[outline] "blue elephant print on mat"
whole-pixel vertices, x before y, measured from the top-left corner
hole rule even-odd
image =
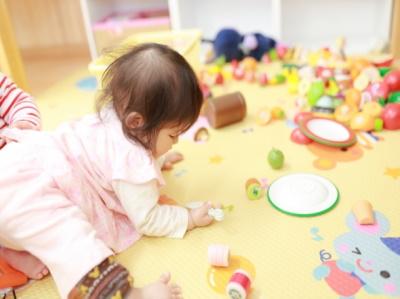
[[[340,259],[325,261],[314,270],[314,277],[319,280],[325,279],[326,283],[342,298],[354,298],[361,288],[371,294],[381,294],[389,296],[400,296],[400,238],[383,237],[389,231],[390,227],[388,219],[379,212],[375,211],[375,224],[371,225],[360,225],[352,213],[348,215],[346,221],[350,231],[337,237],[334,241],[334,247]]]

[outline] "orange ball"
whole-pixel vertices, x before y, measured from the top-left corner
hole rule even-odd
[[[360,112],[359,112],[355,114],[351,120],[350,125],[351,129],[355,130],[366,131],[370,131],[374,129],[374,118],[366,113]]]

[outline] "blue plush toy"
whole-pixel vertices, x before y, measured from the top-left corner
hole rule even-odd
[[[241,60],[245,57],[250,56],[258,60],[261,60],[262,56],[267,52],[276,46],[276,41],[271,38],[259,33],[253,33],[242,35],[234,29],[227,28],[220,30],[213,41],[212,40],[215,58],[222,56],[224,56],[227,62],[234,60]]]

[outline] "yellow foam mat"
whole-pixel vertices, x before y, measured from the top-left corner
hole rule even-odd
[[[370,147],[359,146],[358,152],[343,153],[350,157],[342,159],[339,153],[321,153],[309,147],[290,142],[291,127],[284,121],[275,121],[262,128],[255,123],[255,112],[262,107],[282,106],[288,111],[293,104],[294,96],[288,94],[284,86],[263,87],[242,82],[231,82],[213,91],[216,95],[238,90],[243,91],[248,107],[248,113],[245,121],[217,130],[210,129],[210,139],[201,144],[190,140],[183,140],[175,147],[185,155],[185,160],[165,175],[168,186],[162,191],[183,205],[191,201],[208,200],[234,206],[223,222],[189,232],[183,240],[160,238],[143,238],[132,247],[118,256],[118,260],[132,272],[137,286],[142,286],[155,280],[163,272],[170,271],[174,281],[181,285],[186,299],[209,299],[228,298],[221,292],[235,268],[240,267],[254,274],[250,299],[340,298],[340,294],[333,290],[324,279],[317,281],[315,269],[326,260],[336,261],[340,257],[334,246],[334,241],[351,230],[345,223],[354,201],[362,199],[369,200],[377,211],[381,212],[389,221],[391,226],[385,237],[400,237],[400,161],[399,157],[400,141],[399,131],[378,134],[385,139],[377,142],[370,141]],[[264,179],[269,183],[280,176],[295,172],[310,172],[328,177],[338,188],[341,196],[339,204],[331,211],[321,216],[310,218],[301,218],[285,215],[272,208],[265,199],[250,201],[246,198],[244,184],[249,177]],[[357,237],[350,238],[348,255],[359,248],[363,265],[372,269],[373,273],[364,282],[368,285],[370,277],[378,281],[382,270],[392,271],[392,277],[382,283],[380,291],[385,290],[386,294],[370,294],[363,289],[354,291],[354,298],[387,298],[389,293],[400,289],[400,279],[395,282],[400,268],[400,256],[392,252],[379,238],[379,234],[366,235],[359,232],[365,242],[357,243]],[[74,82],[87,73],[82,72],[57,85],[38,100],[47,128],[52,128],[61,120],[91,111],[93,93],[75,89]],[[229,245],[231,252],[231,267],[227,269],[210,269],[207,260],[207,247],[216,243]],[[18,291],[19,298],[58,298],[51,277]],[[285,156],[284,169],[272,170],[267,162],[267,155],[272,146],[282,150]],[[334,167],[329,170],[322,170],[314,166],[327,164]],[[388,255],[392,258],[386,260],[381,259]]]

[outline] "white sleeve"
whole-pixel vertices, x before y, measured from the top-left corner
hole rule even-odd
[[[162,168],[162,167],[166,159],[166,154],[163,155],[158,158],[157,158],[156,162],[157,160],[157,164],[161,170]]]
[[[150,236],[165,236],[173,238],[182,238],[186,233],[188,225],[188,209],[179,206],[167,205],[159,205],[158,202],[159,195],[157,181],[153,180],[147,183],[136,185],[120,180],[115,180],[112,184],[115,191],[119,199],[129,218],[132,222],[139,233]]]

